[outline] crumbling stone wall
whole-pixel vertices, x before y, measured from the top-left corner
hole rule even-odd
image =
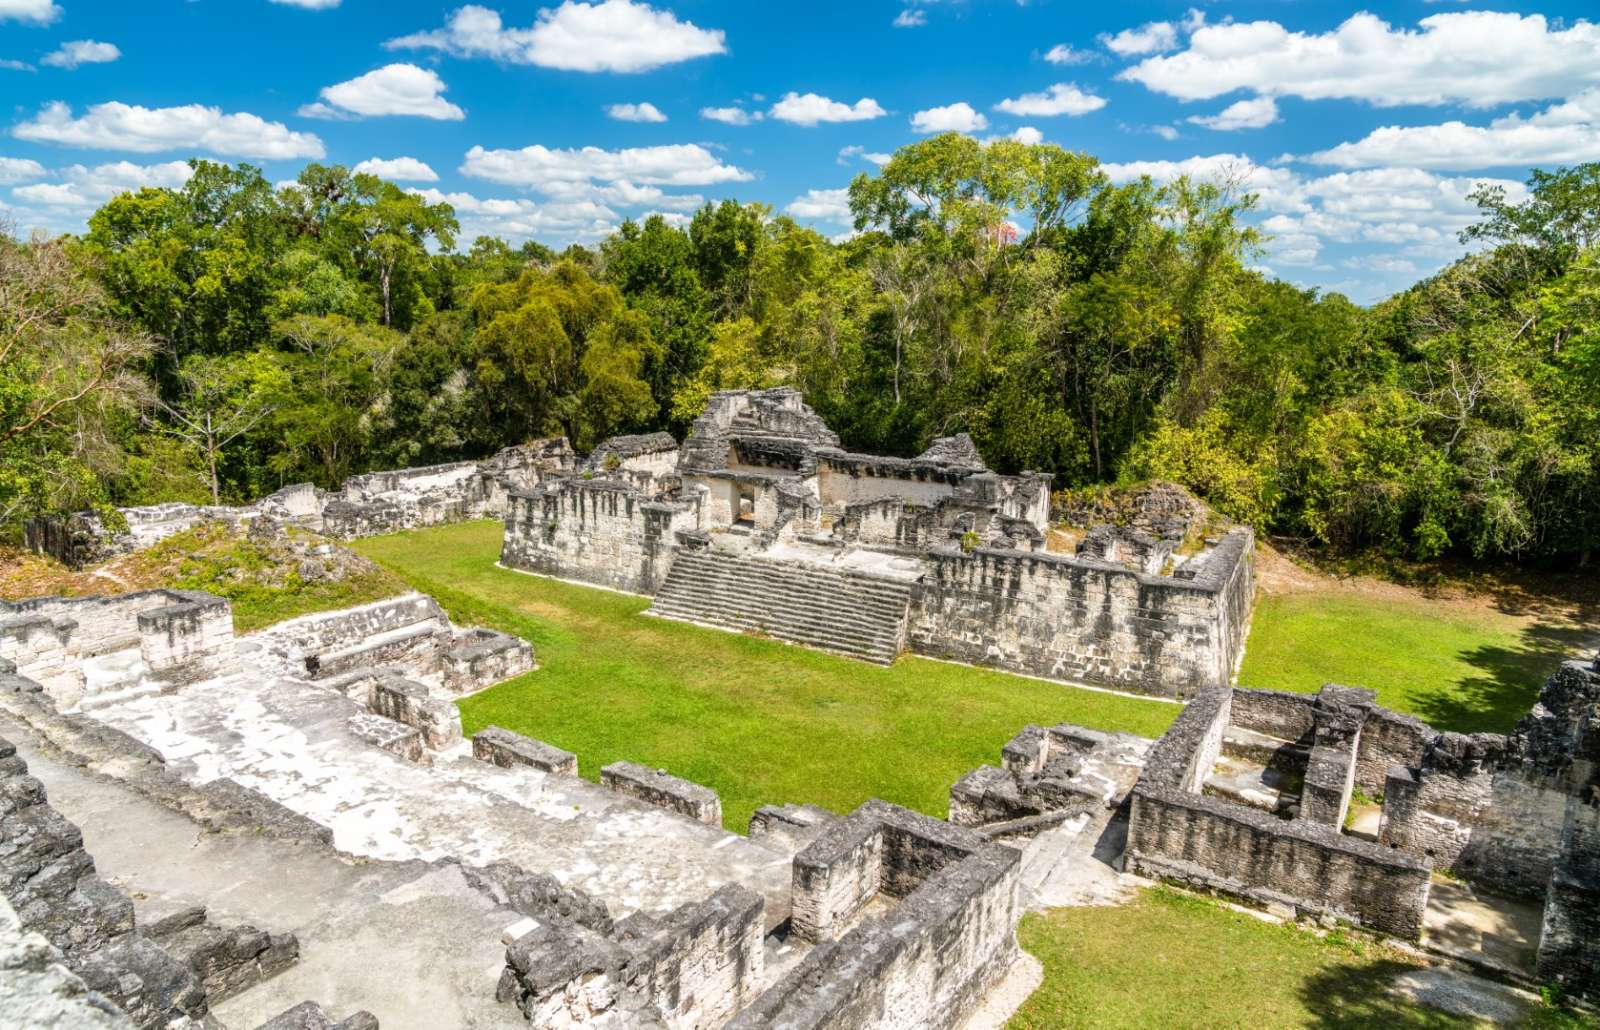
[[[350,539],[466,519],[501,516],[511,491],[532,487],[548,476],[572,472],[577,460],[566,439],[550,439],[509,448],[482,462],[462,462],[419,468],[367,473],[347,479],[337,491],[320,491],[309,484],[290,485],[252,504],[241,506],[199,506],[176,502],[120,510],[127,529],[113,532],[95,511],[29,520],[24,528],[28,548],[79,568],[143,549],[166,538],[209,521],[241,527],[262,520],[298,525],[344,539]]]
[[[1127,849],[1128,868],[1141,874],[1177,880],[1305,914],[1343,919],[1396,936],[1415,940],[1421,933],[1430,879],[1429,865],[1419,858],[1342,834],[1337,826],[1313,819],[1286,821],[1266,811],[1200,794],[1200,787],[1220,752],[1222,738],[1231,722],[1233,697],[1247,692],[1221,688],[1207,691],[1192,701],[1151,751],[1143,774],[1133,789]],[[1257,713],[1285,708],[1273,697],[1252,709]]]
[[[1229,682],[1241,651],[1254,585],[1252,561],[1253,537],[1246,528],[1228,533],[1195,579],[1147,576],[1116,566],[1053,555],[982,549],[967,553],[948,551],[929,554],[930,571],[915,591],[907,643],[917,653],[989,665],[1052,678],[1086,681],[1167,696],[1190,696],[1200,690]]]
[[[955,1027],[961,1024],[1016,960],[1017,887],[1021,853],[1003,845],[988,843],[981,835],[880,801],[870,801],[823,833],[794,860],[797,931],[825,937],[805,958],[728,1025],[739,1030],[778,1026],[789,1028]],[[899,901],[887,916],[869,919],[836,940],[824,935],[841,926],[846,909],[824,898],[842,899],[840,891],[857,896],[873,889]]]
[[[699,529],[700,517],[697,502],[654,502],[621,481],[568,478],[549,481],[533,491],[513,494],[507,516],[501,562],[508,567],[579,580],[630,592],[652,593],[670,568],[678,533]]]
[[[673,1030],[722,1026],[759,991],[764,977],[763,924],[764,902],[758,893],[730,883],[701,902],[685,905],[662,918],[639,913],[621,921],[608,933],[557,920],[539,926],[511,943],[497,993],[499,1000],[514,1003],[535,1027],[669,1027]]]

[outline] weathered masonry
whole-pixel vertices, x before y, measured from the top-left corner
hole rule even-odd
[[[177,502],[119,510],[127,528],[113,532],[95,512],[29,520],[25,528],[28,547],[78,568],[146,548],[168,537],[210,521],[241,527],[263,520],[304,527],[340,539],[351,539],[437,524],[504,515],[509,492],[534,486],[547,476],[572,470],[576,465],[572,450],[564,439],[549,439],[506,449],[487,460],[363,474],[347,479],[337,491],[322,491],[309,484],[290,485],[248,506],[200,506]]]
[[[1174,487],[1152,491],[1149,508],[1124,524],[1095,526],[1070,554],[1050,549],[1050,476],[994,474],[965,435],[938,440],[915,460],[846,453],[837,437],[792,389],[716,393],[680,448],[665,434],[609,440],[580,468],[511,494],[501,561],[509,567],[655,596],[652,614],[748,631],[884,664],[907,652],[1168,696],[1185,696],[1228,683],[1240,655],[1254,594],[1253,539],[1248,529],[1202,526],[1194,503]]]
[[[1446,733],[1375,705],[1371,691],[1328,685],[1317,696],[1232,688],[1207,690],[1191,702],[1153,749],[1133,790],[1126,860],[1130,870],[1214,889],[1306,916],[1339,919],[1401,937],[1416,939],[1422,932],[1433,870],[1443,870],[1495,894],[1516,894],[1543,904],[1543,930],[1538,946],[1538,975],[1582,994],[1600,993],[1600,950],[1593,946],[1600,905],[1600,660],[1568,661],[1546,682],[1534,707],[1509,735]],[[1355,791],[1383,800],[1375,839],[1348,829],[1346,815]]]

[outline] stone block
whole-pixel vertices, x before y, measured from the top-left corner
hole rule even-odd
[[[710,788],[634,763],[622,761],[604,767],[601,771],[601,786],[652,805],[680,813],[696,821],[713,826],[720,826],[722,819],[720,796]]]
[[[346,725],[353,735],[366,742],[407,760],[421,764],[431,764],[420,730],[373,713],[360,713],[350,718]]]
[[[578,776],[577,756],[548,744],[496,726],[490,726],[473,736],[473,752],[475,758],[503,767],[525,765],[556,775]]]

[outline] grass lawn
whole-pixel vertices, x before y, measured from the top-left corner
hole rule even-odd
[[[1542,684],[1562,659],[1571,655],[1586,632],[1554,621],[1520,618],[1485,606],[1477,609],[1434,602],[1420,595],[1410,599],[1331,592],[1305,592],[1259,598],[1239,680],[1241,686],[1315,692],[1325,682],[1374,688],[1382,705],[1418,716],[1438,728],[1466,732],[1507,732],[1531,707]]]
[[[1430,1030],[1481,1025],[1400,999],[1383,989],[1386,982],[1418,964],[1404,953],[1366,939],[1333,934],[1322,937],[1303,929],[1266,922],[1208,900],[1161,887],[1142,891],[1132,902],[1120,906],[1059,909],[1025,916],[1019,932],[1022,945],[1045,965],[1045,980],[1009,1023],[1011,1030],[1043,1030],[1053,1028],[1246,1027],[1385,1028],[1389,1030]],[[1592,1025],[1554,1009],[1538,1007],[1523,1026],[1555,1028]]]
[[[460,702],[467,734],[494,723],[576,752],[583,775],[597,779],[600,766],[623,758],[641,762],[716,788],[722,796],[725,826],[743,832],[754,809],[764,804],[811,802],[841,813],[874,796],[943,818],[952,782],[980,763],[997,764],[1001,746],[1025,724],[1066,722],[1158,736],[1177,714],[1176,706],[915,658],[882,668],[765,640],[642,616],[649,600],[495,568],[502,537],[501,523],[479,521],[360,541],[354,548],[437,599],[458,623],[487,625],[532,640],[541,669]]]

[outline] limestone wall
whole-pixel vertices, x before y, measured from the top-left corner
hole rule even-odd
[[[615,481],[569,478],[549,482],[534,491],[513,494],[507,516],[501,563],[508,567],[579,580],[636,593],[653,593],[670,568],[677,533],[701,528],[699,502],[653,502],[626,485]]]
[[[796,912],[808,885],[818,883],[814,875],[824,868],[838,869],[837,882],[864,891],[875,862],[860,860],[875,849],[863,843],[877,837],[877,885],[906,892],[888,915],[869,919],[837,940],[826,940],[728,1025],[739,1030],[774,1027],[798,1030],[888,1028],[948,1028],[962,1025],[989,990],[1006,975],[1019,953],[1015,934],[1020,853],[1006,846],[986,843],[976,833],[874,800],[822,834],[796,858]]]
[[[1047,554],[981,549],[969,553],[933,552],[927,558],[930,570],[915,592],[909,620],[908,644],[912,651],[1054,678],[1086,681],[1165,696],[1190,696],[1201,689],[1228,683],[1241,651],[1253,593],[1252,535],[1243,529],[1228,533],[1193,580],[1142,575],[1117,566]]]

